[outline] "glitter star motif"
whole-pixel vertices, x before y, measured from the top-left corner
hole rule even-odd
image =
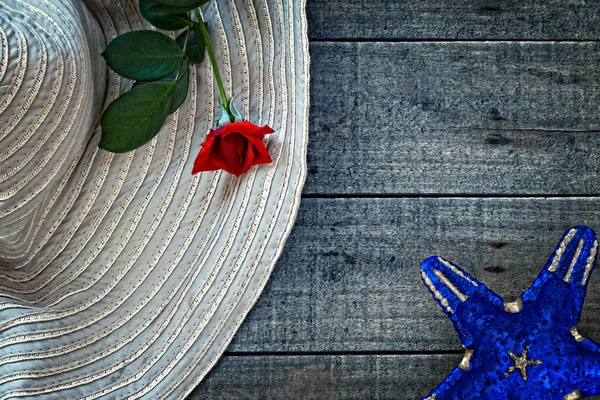
[[[526,347],[523,352],[523,354],[519,357],[515,355],[512,351],[508,351],[509,356],[511,357],[515,364],[514,366],[510,366],[508,370],[505,374],[506,377],[512,372],[518,369],[521,372],[523,380],[526,381],[527,379],[527,366],[532,365],[538,365],[543,362],[540,360],[528,360],[527,357],[528,347]]]
[[[499,296],[459,267],[437,256],[426,259],[421,265],[421,277],[434,298],[451,320],[465,349],[465,355],[460,365],[451,372],[440,385],[422,400],[471,399],[488,400],[546,399],[550,400],[573,399],[600,394],[600,346],[591,340],[583,338],[577,331],[576,325],[579,321],[590,276],[599,246],[594,231],[586,227],[578,226],[567,231],[544,268],[534,282],[515,302],[507,303]],[[510,373],[518,370],[522,373]]]

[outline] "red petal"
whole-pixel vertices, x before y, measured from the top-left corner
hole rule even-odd
[[[252,136],[260,137],[262,139],[265,135],[270,134],[275,132],[272,128],[267,125],[263,125],[265,126],[258,128],[253,134],[252,132]]]
[[[245,158],[246,149],[248,145],[248,140],[240,132],[232,132],[229,134],[221,138],[219,148],[220,153],[229,165],[232,170],[237,171],[241,171],[245,162],[244,158]]]
[[[214,142],[214,138],[209,136],[201,146],[201,148],[194,162],[194,165],[192,170],[192,174],[204,171],[210,171],[218,169],[211,165],[209,161],[210,152]]]
[[[262,141],[264,136],[275,131],[267,125],[260,127],[248,121],[231,123],[210,132],[199,153],[194,163],[193,174],[202,171],[210,171],[221,169],[238,176],[248,171],[252,165],[271,163],[272,160]]]
[[[273,162],[273,161],[270,155],[266,150],[262,151],[259,149],[254,148],[254,151],[259,153],[255,155],[255,159],[254,164],[269,164]]]
[[[222,136],[226,136],[232,133],[237,132],[245,136],[253,133],[260,129],[258,126],[248,121],[243,121],[239,122],[234,122],[226,125],[218,129],[214,132],[217,133],[217,132]]]
[[[272,160],[262,140],[261,140],[256,137],[252,137],[248,139],[252,145],[255,156],[254,165],[259,164],[264,164],[271,163]]]
[[[227,160],[220,152],[220,143],[222,139],[221,137],[217,137],[215,145],[211,153],[209,158],[210,164],[217,168],[214,169],[221,169],[225,171],[233,174],[237,174],[237,170],[232,168],[232,166]]]
[[[256,164],[255,161],[255,156],[252,143],[248,142],[245,151],[244,159],[244,163],[242,169],[242,173],[244,173],[248,171],[251,167],[251,166]]]

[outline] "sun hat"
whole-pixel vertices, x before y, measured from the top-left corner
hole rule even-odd
[[[103,108],[133,84],[108,69],[99,54],[113,37],[131,30],[154,29],[141,17],[136,0],[0,0],[0,398],[67,399],[92,398],[183,398],[197,385],[218,360],[262,290],[291,229],[298,207],[306,170],[309,64],[304,1],[262,0],[212,0],[203,9],[225,84],[245,117],[256,124],[267,124],[277,131],[264,139],[274,163],[256,166],[239,178],[221,171],[191,174],[194,158],[219,112],[218,96],[209,62],[190,70],[190,89],[184,106],[170,116],[155,139],[135,151],[117,155],[97,148],[101,132],[98,122]]]

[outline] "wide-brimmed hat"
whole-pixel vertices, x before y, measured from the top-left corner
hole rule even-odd
[[[111,39],[127,31],[152,28],[140,15],[137,0],[0,0],[0,398],[72,399],[79,398],[182,398],[194,388],[217,361],[262,290],[290,231],[298,208],[306,167],[309,67],[304,0],[213,0],[203,9],[225,84],[245,118],[259,125],[268,124],[276,131],[264,140],[274,163],[255,166],[240,178],[221,171],[191,175],[194,159],[219,113],[218,94],[209,62],[190,70],[190,87],[185,104],[169,117],[157,137],[132,153],[114,154],[99,149],[100,115],[110,102],[133,85],[107,68],[100,54]]]

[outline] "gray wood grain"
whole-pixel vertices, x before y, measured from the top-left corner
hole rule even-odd
[[[200,385],[188,398],[188,400],[235,400],[300,399],[304,400],[379,399],[398,399],[415,400],[425,395],[439,384],[442,379],[461,361],[462,355],[350,355],[330,356],[250,356],[240,357],[224,356]]]
[[[309,172],[304,194],[374,193],[397,194],[432,193],[465,194],[598,194],[600,167],[600,69],[597,62],[600,58],[600,43],[583,43],[446,42],[442,43],[312,43],[310,135],[308,154]]]
[[[246,357],[224,356],[206,378],[189,396],[188,400],[350,400],[376,399],[381,400],[414,400],[426,395],[441,382],[444,378],[461,361],[462,355],[369,355],[309,356],[252,356]],[[596,396],[587,399],[600,399]]]
[[[585,224],[600,232],[600,198],[574,199],[541,198],[537,199],[415,199],[306,199],[302,202],[298,219],[270,281],[231,344],[228,351],[245,352],[420,351],[460,350],[461,346],[452,325],[431,297],[420,279],[419,264],[426,257],[437,254],[455,262],[509,301],[515,300],[531,283],[545,264],[565,230],[577,224]],[[600,341],[600,273],[592,275],[579,332]]]
[[[600,3],[596,1],[566,0],[542,0],[526,1],[504,0],[373,0],[369,1],[351,0],[308,0],[307,9],[309,24],[309,36],[313,39],[453,39],[526,39],[534,40],[600,39],[600,25],[597,20],[600,13]]]

